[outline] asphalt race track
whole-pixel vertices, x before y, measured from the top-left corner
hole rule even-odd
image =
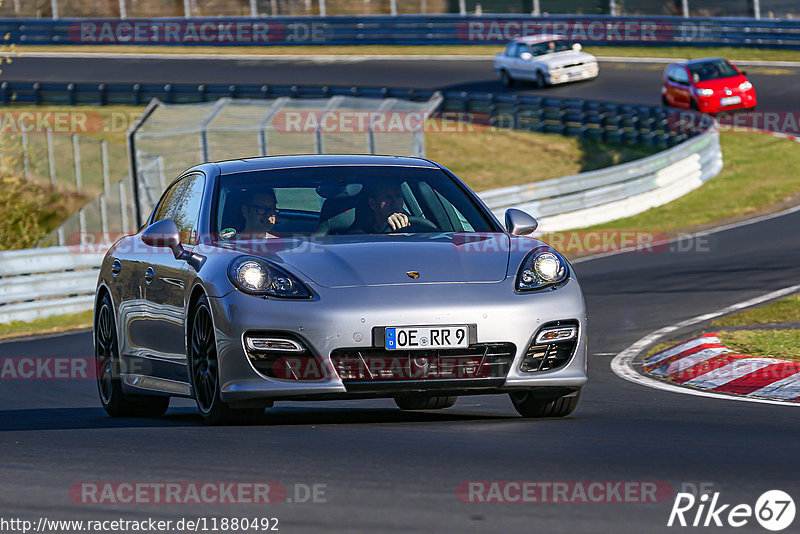
[[[1,515],[33,519],[178,519],[182,517],[278,517],[281,533],[358,532],[632,533],[703,531],[708,529],[667,527],[673,492],[656,504],[618,503],[502,504],[466,503],[459,500],[455,488],[467,481],[632,481],[665,483],[678,492],[685,483],[720,491],[720,503],[753,505],[765,490],[779,489],[800,497],[797,463],[800,417],[799,408],[695,397],[643,387],[618,378],[608,367],[613,355],[658,328],[796,283],[800,256],[800,211],[676,244],[657,252],[614,255],[575,264],[589,308],[590,378],[576,413],[565,419],[522,420],[505,396],[462,397],[453,408],[439,412],[402,413],[389,400],[277,404],[259,426],[207,428],[189,401],[176,401],[163,419],[110,419],[99,406],[94,380],[1,380],[0,388]],[[389,61],[328,64],[42,60],[30,58],[7,66],[6,79],[36,81],[128,81],[353,84],[502,90],[483,62],[403,63],[407,70],[399,82],[396,65]],[[271,481],[286,485],[293,500],[295,485],[325,484],[324,502],[265,505],[214,505],[78,504],[69,497],[71,485],[86,482]],[[656,104],[660,69],[604,64],[600,80],[546,91],[557,94]],[[91,334],[81,333],[0,344],[2,357],[91,357]],[[788,96],[784,88],[797,87],[798,72],[758,75],[750,68],[765,109],[796,109],[797,95]],[[753,519],[738,532],[765,532]]]
[[[584,481],[664,481],[677,491],[683,483],[712,483],[724,503],[753,503],[762,492],[775,488],[798,495],[796,445],[800,435],[799,408],[701,398],[646,388],[618,379],[609,369],[610,356],[656,328],[796,283],[800,258],[800,236],[788,229],[800,227],[800,212],[682,243],[679,250],[618,255],[576,264],[585,291],[590,317],[590,379],[576,413],[563,420],[524,420],[516,416],[506,396],[462,397],[454,408],[438,413],[402,413],[388,400],[317,403],[282,403],[269,411],[263,426],[207,428],[188,401],[176,402],[163,420],[109,419],[99,406],[93,380],[4,380],[0,394],[0,453],[5,483],[0,488],[0,508],[25,517],[93,519],[200,516],[267,516],[280,518],[281,532],[605,532],[636,533],[665,531],[672,500],[655,504],[485,504],[460,502],[455,491],[460,483],[473,480]],[[81,481],[277,481],[292,489],[295,484],[325,484],[327,503],[285,503],[272,506],[224,505],[84,505],[71,502],[68,488]],[[90,333],[0,344],[3,356],[91,356]],[[760,531],[756,524],[741,531]]]
[[[221,83],[289,85],[293,84],[382,86],[491,92],[506,92],[494,74],[491,60],[374,60],[346,59],[342,61],[314,60],[180,60],[155,59],[47,58],[22,56],[3,68],[3,79],[11,81],[137,83]],[[634,63],[600,62],[601,74],[596,80],[537,90],[530,85],[510,89],[517,92],[641,104],[659,105],[663,63]],[[741,67],[747,71],[757,90],[760,111],[786,111],[800,109],[800,94],[796,89],[800,84],[800,67],[754,67]]]

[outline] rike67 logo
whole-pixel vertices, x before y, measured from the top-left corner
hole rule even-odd
[[[764,528],[771,531],[781,531],[789,527],[794,520],[796,511],[794,502],[791,496],[780,490],[771,490],[762,494],[757,500],[754,507],[748,504],[738,504],[734,505],[721,502],[719,491],[712,494],[704,493],[697,497],[693,494],[680,492],[676,496],[668,521],[667,526],[696,527],[731,527],[738,528],[749,524],[754,519]]]

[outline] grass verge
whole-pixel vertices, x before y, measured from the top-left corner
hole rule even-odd
[[[493,45],[430,45],[426,46],[396,45],[361,45],[343,46],[339,45],[295,46],[165,46],[105,45],[87,46],[17,46],[21,57],[27,52],[111,53],[116,54],[193,54],[280,55],[382,55],[390,56],[401,55],[473,55],[487,56],[502,52],[505,44],[501,43]],[[611,46],[587,46],[584,50],[597,56],[612,57],[639,57],[692,58],[720,56],[735,60],[800,61],[800,51],[762,48],[724,47],[695,48],[691,47],[633,47]]]
[[[477,132],[426,133],[425,137],[427,157],[441,163],[450,169],[473,189],[478,191],[556,178],[610,166],[641,158],[654,153],[656,149],[593,142],[551,134],[544,134],[510,130],[487,130]]]
[[[740,326],[754,324],[763,324],[779,322],[800,321],[800,295],[794,295],[786,298],[781,299],[766,305],[747,310],[718,319],[712,322],[710,326]]]
[[[800,361],[800,330],[736,330],[719,332],[719,337],[722,343],[737,352],[757,357],[768,357]]]
[[[800,192],[800,144],[793,141],[757,133],[724,132],[719,135],[723,154],[724,168],[719,174],[701,187],[674,201],[633,216],[592,227],[591,230],[619,230],[642,229],[653,232],[688,231],[719,224],[725,221],[748,218],[759,214],[777,211],[790,203]]]
[[[76,330],[91,328],[93,323],[93,311],[89,311],[73,314],[53,316],[28,322],[16,322],[0,324],[0,339],[7,339],[37,335],[41,335],[59,333]]]

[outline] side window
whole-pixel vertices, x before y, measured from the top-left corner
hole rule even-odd
[[[515,57],[516,43],[513,42],[508,44],[505,51],[505,55],[509,57]]]
[[[202,202],[205,180],[204,176],[200,174],[195,174],[183,180],[186,184],[183,194],[178,203],[173,218],[177,226],[181,236],[181,242],[190,245],[196,245],[197,241],[197,224],[200,212]]]
[[[154,223],[167,218],[172,218],[176,207],[179,202],[187,182],[187,179],[182,179],[174,184],[163,194],[155,212],[152,223]]]
[[[516,52],[516,56],[519,57],[525,52],[529,52],[530,50],[528,46],[524,44],[518,44],[517,50]]]
[[[686,70],[682,67],[676,66],[671,68],[669,75],[669,79],[674,82],[679,83],[688,83],[689,79]]]

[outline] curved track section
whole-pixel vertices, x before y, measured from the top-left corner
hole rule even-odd
[[[264,426],[212,428],[203,425],[195,408],[186,401],[175,402],[165,418],[151,420],[109,419],[99,406],[93,380],[0,380],[0,452],[6,484],[0,485],[0,508],[23,518],[131,519],[203,516],[279,517],[282,532],[523,532],[618,533],[665,532],[673,495],[655,504],[482,504],[461,502],[456,489],[466,481],[621,481],[666,482],[677,492],[685,484],[711,484],[725,503],[753,503],[764,490],[779,489],[800,496],[795,466],[800,412],[780,406],[722,401],[648,388],[619,379],[610,369],[610,358],[649,332],[796,283],[800,252],[800,235],[787,229],[800,228],[800,211],[684,241],[657,253],[618,254],[575,264],[585,290],[590,320],[590,379],[576,413],[564,420],[521,420],[505,396],[463,397],[454,408],[436,413],[402,413],[388,400],[318,403],[283,403],[269,411]],[[401,75],[397,61],[305,62],[106,60],[48,60],[27,58],[7,66],[4,77],[23,81],[188,82],[356,84],[499,91],[488,61],[403,62]],[[71,500],[69,488],[82,481],[214,481],[279,482],[292,491],[296,484],[325,484],[324,502],[274,505],[84,505]],[[604,64],[600,80],[550,89],[547,94],[657,104],[661,66]],[[89,332],[0,344],[2,357],[90,356],[93,352]],[[791,109],[799,104],[797,68],[764,73],[751,69],[765,109]]]
[[[5,80],[51,82],[160,83],[218,83],[222,80],[236,84],[261,84],[360,85],[493,92],[509,91],[501,86],[492,69],[492,61],[484,59],[466,60],[384,60],[349,58],[339,60],[319,59],[297,60],[211,59],[191,60],[108,58],[46,58],[22,56],[2,69]],[[595,80],[537,90],[527,84],[510,90],[528,94],[544,94],[562,98],[580,98],[652,105],[659,105],[663,63],[635,63],[601,62],[601,75]],[[800,94],[795,90],[800,84],[800,67],[746,67],[758,91],[760,111],[784,111],[800,109]]]
[[[284,532],[423,531],[449,532],[516,531],[569,532],[665,532],[672,498],[657,504],[478,504],[459,501],[455,488],[467,480],[573,481],[662,481],[678,491],[683,483],[711,483],[727,502],[753,502],[765,489],[781,489],[797,496],[800,486],[794,472],[800,412],[779,406],[729,402],[651,389],[620,379],[609,370],[610,357],[654,329],[795,283],[800,256],[800,235],[784,230],[800,226],[800,211],[787,215],[680,242],[661,252],[620,254],[578,263],[575,267],[585,289],[590,319],[590,380],[577,411],[566,420],[519,420],[506,396],[464,397],[452,409],[437,413],[401,413],[387,400],[304,404],[284,403],[271,410],[264,426],[212,428],[203,425],[195,409],[184,401],[175,403],[165,418],[153,420],[109,419],[98,405],[94,383],[89,380],[2,380],[0,391],[0,445],[5,477],[18,483],[0,486],[0,506],[19,515],[104,519],[201,515],[278,516]],[[80,505],[70,501],[69,488],[78,481],[277,481],[291,488],[296,484],[326,484],[326,503],[288,503],[273,507],[166,505]],[[3,356],[90,356],[91,335],[79,334],[0,344]]]

